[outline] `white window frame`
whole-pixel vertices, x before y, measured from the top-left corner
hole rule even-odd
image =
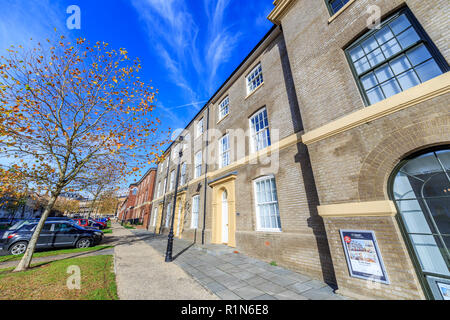
[[[261,63],[258,63],[246,77],[247,96],[253,92],[261,86],[264,82],[263,74],[262,69]]]
[[[186,184],[186,175],[187,167],[186,162],[183,162],[181,165],[181,171],[180,180],[180,184],[181,186],[185,184]]]
[[[172,215],[172,203],[170,203],[167,205],[166,212],[165,227],[168,228],[170,223],[171,213]]]
[[[202,170],[202,149],[195,154],[194,164],[194,178],[197,178],[201,176]],[[198,159],[201,162],[199,163],[198,164]],[[200,155],[200,157],[197,156]]]
[[[219,105],[219,113],[218,117],[219,121],[223,119],[223,118],[229,114],[229,96],[226,96]]]
[[[199,137],[203,134],[204,130],[203,121],[204,123],[204,118],[202,117],[203,118],[199,119],[196,125],[196,133],[197,137]]]
[[[231,148],[230,147],[229,134],[226,134],[218,141],[219,145],[219,168],[223,168],[229,165],[230,163],[230,152]],[[226,145],[224,145],[224,140],[228,141],[227,142]],[[224,147],[225,146],[228,148],[224,149]]]
[[[196,195],[192,197],[192,203],[191,222],[191,229],[198,229],[198,223],[200,207],[200,195]],[[197,207],[195,207],[194,203],[197,203]],[[196,209],[197,211],[193,210]]]
[[[281,221],[278,199],[276,181],[274,175],[267,175],[269,176],[264,176],[253,180],[253,186],[255,203],[256,221],[256,231],[267,232],[282,232]],[[262,228],[261,225],[260,206],[263,205],[270,205],[272,204],[276,204],[277,212],[279,218],[280,216],[280,226],[276,228]],[[257,183],[259,183],[263,181],[271,180],[273,179],[274,181],[275,189],[276,201],[271,201],[264,203],[260,204],[258,203],[257,192]]]
[[[175,181],[175,170],[172,170],[170,173],[170,179],[169,190],[172,191],[174,187]]]
[[[268,115],[266,107],[264,107],[251,116],[249,120],[249,124],[251,136],[251,150],[252,152],[256,152],[261,150],[271,145],[270,128],[268,117]],[[267,126],[265,126],[261,129],[260,127],[259,131],[256,131],[256,126],[253,126],[252,120],[258,118],[260,114],[264,113],[265,111],[267,118]],[[259,138],[261,134],[267,141],[265,146],[259,147],[259,143],[258,136]]]
[[[158,182],[157,194],[158,198],[161,194],[161,181]]]
[[[164,194],[166,193],[167,180],[167,177],[164,178],[163,195]]]
[[[157,219],[158,213],[158,207],[156,207],[154,211],[153,221],[152,222],[152,226],[156,226]]]
[[[183,150],[187,149],[190,145],[191,141],[190,140],[190,133],[187,133],[184,137],[183,142],[184,140],[183,146]]]

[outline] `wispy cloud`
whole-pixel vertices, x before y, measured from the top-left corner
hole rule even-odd
[[[197,110],[203,106],[195,102],[212,94],[218,85],[217,73],[220,66],[228,61],[238,43],[241,34],[231,32],[232,24],[227,22],[226,15],[231,0],[219,0],[215,1],[207,0],[203,1],[204,12],[191,12],[187,2],[183,0],[133,0],[132,3],[146,27],[151,45],[154,46],[167,69],[170,80],[184,91],[186,96]],[[194,13],[205,15],[200,21],[206,22],[201,25],[194,18]]]
[[[27,46],[30,42],[30,38],[41,41],[55,36],[54,29],[61,33],[66,31],[65,25],[66,13],[66,8],[61,7],[56,1],[45,0],[35,1],[9,0],[7,9],[0,11],[0,50],[3,55],[5,49],[13,45],[20,45]]]

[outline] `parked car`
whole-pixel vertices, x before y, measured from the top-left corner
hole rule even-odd
[[[88,219],[89,223],[89,226],[98,227],[100,229],[105,229],[107,227],[107,223],[92,219]]]
[[[36,247],[38,249],[56,248],[67,247],[86,248],[90,246],[98,245],[103,240],[103,232],[96,230],[89,230],[67,221],[46,221],[37,242]],[[36,222],[27,222],[12,232],[4,233],[0,240],[0,250],[8,251],[10,254],[15,255],[23,254],[25,251],[38,223]]]
[[[106,226],[106,224],[101,223],[91,219],[74,219],[72,220],[76,222],[75,223],[82,227],[90,229],[104,229]]]

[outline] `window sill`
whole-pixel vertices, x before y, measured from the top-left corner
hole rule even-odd
[[[282,230],[280,229],[257,229],[256,232],[265,233],[282,233]]]
[[[264,84],[264,82],[261,83],[261,84],[250,93],[243,99],[246,100],[250,97],[261,88]]]
[[[341,9],[328,19],[328,24],[329,24],[334,20],[343,12],[353,3],[357,0],[350,0],[349,2],[344,5]]]
[[[228,117],[229,115],[229,113],[225,115],[225,116],[218,120],[216,124],[218,124]]]

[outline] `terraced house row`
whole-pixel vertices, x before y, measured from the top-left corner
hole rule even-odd
[[[450,279],[449,265],[450,229],[450,124],[449,24],[450,3],[446,0],[278,0],[269,18],[275,25],[213,96],[165,152],[165,161],[158,165],[148,229],[160,233],[168,233],[175,198],[174,232],[176,237],[233,247],[245,254],[284,266],[338,286],[338,292],[354,298],[399,299],[449,299]]]

